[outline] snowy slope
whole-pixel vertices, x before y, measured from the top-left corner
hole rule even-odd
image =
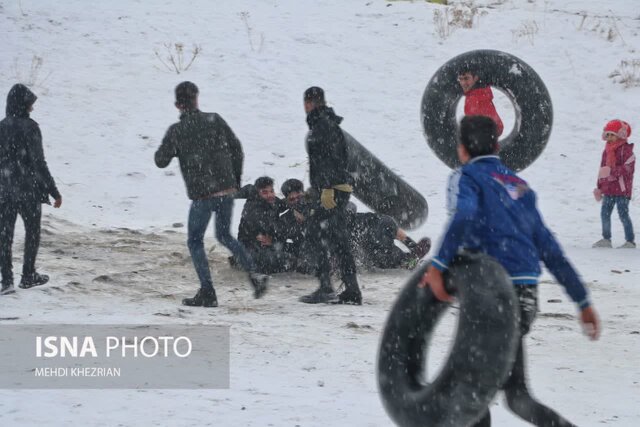
[[[43,130],[47,160],[65,200],[61,210],[45,209],[48,216],[39,265],[52,276],[52,285],[0,299],[0,317],[19,317],[11,322],[165,323],[212,322],[232,325],[232,389],[208,392],[136,391],[0,391],[0,421],[4,425],[65,425],[76,422],[88,425],[390,426],[377,396],[374,364],[379,335],[387,310],[407,273],[381,272],[362,275],[366,304],[361,308],[300,306],[294,299],[316,283],[301,276],[276,277],[272,294],[258,302],[252,300],[242,277],[219,264],[221,309],[179,311],[179,299],[195,291],[195,282],[182,232],[166,233],[174,222],[185,222],[188,202],[176,162],[165,170],[156,169],[152,157],[167,127],[178,118],[173,103],[173,86],[186,78],[200,85],[202,110],[220,112],[243,142],[246,154],[244,183],[268,173],[279,184],[288,177],[308,178],[303,140],[306,129],[300,94],[310,85],[322,85],[337,113],[346,117],[342,126],[429,199],[430,220],[414,234],[437,237],[445,221],[444,184],[449,170],[426,148],[419,117],[421,96],[430,77],[448,59],[467,50],[489,48],[513,53],[533,67],[546,83],[554,103],[554,129],[546,151],[523,175],[539,193],[541,209],[590,286],[605,327],[601,341],[591,344],[581,335],[573,309],[557,285],[541,286],[541,314],[528,341],[534,394],[555,407],[580,426],[636,426],[640,417],[640,376],[637,366],[640,338],[637,332],[640,270],[637,251],[594,251],[588,247],[599,238],[599,207],[591,197],[602,146],[599,136],[606,120],[622,117],[640,132],[639,88],[626,89],[607,78],[622,60],[640,59],[640,10],[636,0],[600,1],[477,1],[479,15],[471,29],[455,28],[445,40],[438,36],[433,14],[444,7],[422,2],[369,0],[165,2],[118,1],[95,3],[70,0],[0,2],[1,33],[0,93],[6,93],[18,76],[27,79],[34,54],[43,60],[34,90],[39,96],[33,116]],[[179,75],[166,71],[154,53],[165,54],[164,43],[200,44],[202,51],[188,71]],[[500,405],[494,412],[495,425],[522,426]],[[614,243],[621,243],[621,226],[614,217]],[[632,219],[639,225],[637,198],[632,203]],[[436,352],[446,352],[446,331]],[[509,118],[508,105],[499,101],[500,112]],[[93,281],[103,274],[114,278],[112,282]],[[217,248],[213,255],[220,261],[225,253]],[[118,227],[143,230],[141,235]],[[171,275],[159,274],[170,265]],[[560,297],[563,304],[546,303]]]

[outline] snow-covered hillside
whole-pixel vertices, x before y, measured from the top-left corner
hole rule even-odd
[[[155,168],[152,157],[167,127],[177,119],[172,90],[181,80],[193,80],[200,88],[201,109],[221,113],[244,144],[246,184],[265,174],[275,178],[277,186],[289,177],[309,179],[303,140],[306,130],[301,93],[312,84],[322,86],[337,114],[346,117],[342,126],[429,199],[429,221],[411,234],[438,237],[446,219],[444,191],[448,170],[426,146],[420,121],[420,103],[427,81],[440,66],[455,55],[474,49],[495,49],[515,54],[535,69],[545,82],[554,102],[554,127],[547,149],[523,175],[538,192],[541,210],[589,285],[605,326],[601,340],[592,344],[582,335],[572,305],[547,275],[541,289],[541,313],[528,340],[533,392],[580,426],[609,425],[631,427],[640,423],[640,333],[640,271],[637,250],[590,250],[600,233],[599,205],[591,197],[603,144],[599,137],[604,123],[613,118],[626,119],[640,135],[640,87],[626,89],[608,77],[623,60],[640,60],[640,10],[636,0],[530,0],[474,1],[473,28],[446,27],[433,20],[445,7],[421,1],[343,0],[123,1],[0,1],[1,95],[18,80],[32,80],[39,98],[32,116],[42,127],[47,161],[65,201],[59,211],[47,207],[39,266],[53,277],[50,285],[0,298],[0,323],[218,323],[232,325],[231,389],[210,391],[0,391],[0,424],[10,426],[81,424],[85,425],[348,426],[391,426],[378,398],[375,376],[375,356],[386,313],[408,273],[401,271],[363,273],[364,307],[302,306],[295,298],[315,286],[314,280],[296,275],[272,278],[273,289],[263,300],[253,301],[243,276],[226,268],[221,248],[213,252],[221,308],[213,310],[182,309],[178,301],[197,289],[182,229],[171,225],[186,222],[188,203],[177,162],[163,170]],[[187,60],[194,45],[202,47],[190,68],[178,76],[159,61],[175,43],[183,43]],[[495,425],[522,426],[499,402],[493,412]],[[433,352],[444,355],[451,321],[445,321]],[[630,210],[638,230],[640,206],[635,196]],[[622,243],[622,229],[614,214],[614,244]],[[512,116],[505,98],[497,103],[502,115]],[[234,223],[238,222],[241,204],[236,205]]]

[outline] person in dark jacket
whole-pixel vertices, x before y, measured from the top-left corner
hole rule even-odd
[[[599,321],[583,282],[567,259],[551,231],[546,227],[536,206],[536,195],[526,182],[502,164],[496,153],[498,149],[496,124],[492,119],[484,116],[466,116],[461,122],[458,149],[458,156],[463,166],[453,176],[455,183],[449,187],[455,192],[455,205],[451,206],[453,215],[446,230],[437,255],[433,259],[419,286],[429,286],[435,297],[442,301],[452,301],[451,296],[445,291],[442,273],[460,250],[482,252],[494,257],[510,275],[520,302],[520,336],[516,359],[503,388],[509,408],[521,418],[537,426],[574,426],[549,408],[536,401],[529,393],[527,385],[523,341],[535,318],[537,310],[537,284],[540,273],[540,260],[544,263],[576,304],[581,321],[591,339],[597,339],[600,331]],[[488,427],[492,423],[488,409],[476,426]]]
[[[341,277],[346,289],[338,296],[337,303],[362,305],[362,298],[357,279],[355,262],[351,251],[347,227],[346,208],[352,189],[353,180],[347,169],[347,149],[343,132],[340,127],[342,118],[336,115],[326,104],[323,90],[318,87],[311,87],[304,92],[304,107],[309,128],[306,144],[309,160],[311,188],[320,195],[320,206],[314,211],[309,220],[309,239],[316,246],[315,251],[320,254],[317,273],[320,283],[319,288],[311,294],[301,297],[301,301],[307,303],[331,302],[335,297],[330,278],[330,254],[334,254],[340,265]]]
[[[351,214],[348,217],[348,225],[353,252],[356,260],[366,266],[384,269],[403,268],[413,268],[428,252],[431,246],[430,238],[425,237],[416,242],[401,228],[393,218],[387,215],[371,212],[360,213],[356,211],[356,206],[352,204],[349,210]],[[396,240],[409,250],[405,251],[396,245]]]
[[[38,124],[29,117],[37,98],[35,94],[24,85],[16,84],[10,90],[7,97],[6,116],[0,123],[0,266],[2,277],[2,286],[0,294],[14,293],[12,263],[12,247],[15,225],[18,214],[22,218],[25,228],[24,262],[20,287],[26,289],[46,283],[50,277],[36,273],[35,263],[40,242],[41,226],[41,203],[50,204],[49,197],[54,199],[54,207],[59,208],[62,203],[62,197],[48,168],[44,155],[41,131]]]
[[[281,189],[286,206],[286,210],[280,217],[280,221],[286,241],[285,242],[285,250],[292,255],[295,261],[295,271],[304,274],[313,274],[317,271],[318,263],[318,258],[321,254],[316,253],[317,245],[312,244],[308,238],[308,220],[314,208],[318,208],[317,195],[305,191],[303,182],[294,178],[286,180],[282,185]]]
[[[275,196],[273,179],[267,176],[256,179],[254,186],[256,191],[248,197],[243,209],[238,231],[238,239],[250,253],[257,265],[257,271],[268,274],[289,271],[294,267],[294,256],[285,250],[286,237],[279,218],[282,211],[286,208],[283,202]]]
[[[180,121],[169,127],[155,156],[155,164],[161,168],[167,167],[174,157],[178,158],[189,198],[192,200],[188,222],[188,246],[201,286],[195,297],[182,300],[184,305],[195,306],[216,307],[218,303],[203,243],[204,235],[212,214],[216,212],[215,223],[215,231],[217,240],[230,250],[249,275],[256,299],[261,297],[267,288],[268,276],[257,273],[255,262],[240,243],[230,235],[230,227],[233,205],[233,195],[240,186],[244,156],[240,142],[226,122],[219,114],[200,112],[198,105],[198,88],[194,83],[186,81],[179,84],[175,90],[176,100],[175,105],[180,112]]]
[[[364,213],[358,213],[355,205],[349,201],[346,209],[348,213],[347,218],[348,229],[352,252],[357,263],[367,266],[386,269],[391,268],[411,267],[416,265],[419,259],[425,256],[430,247],[430,238],[424,238],[417,242],[410,238],[403,229],[399,227],[395,220],[387,215],[370,212]],[[296,179],[288,179],[282,186],[281,190],[286,202],[288,210],[280,216],[287,241],[287,250],[296,255],[297,263],[296,271],[306,273],[316,262],[317,254],[314,254],[306,238],[309,213],[311,208],[302,182]],[[409,249],[407,253],[395,244],[396,239]]]

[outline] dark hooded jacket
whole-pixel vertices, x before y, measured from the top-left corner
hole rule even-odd
[[[49,195],[58,200],[60,195],[46,163],[44,155],[41,132],[38,124],[30,118],[29,109],[38,98],[25,85],[17,84],[11,88],[7,97],[6,116],[0,123],[0,201],[23,201],[49,203]]]
[[[309,158],[311,187],[319,191],[341,184],[352,184],[353,180],[348,170],[347,148],[344,135],[339,125],[343,119],[335,114],[332,108],[323,106],[313,109],[307,116],[307,123],[310,130],[307,136],[306,145]]]
[[[160,147],[155,154],[155,162],[158,167],[163,168],[169,165],[173,157],[178,157],[180,164],[181,171],[187,189],[188,197],[193,200],[205,198],[215,193],[234,188],[240,188],[240,183],[243,166],[244,155],[240,142],[231,129],[221,116],[215,113],[205,113],[195,110],[182,113],[179,122],[174,124],[168,129]]]

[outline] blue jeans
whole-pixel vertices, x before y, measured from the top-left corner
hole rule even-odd
[[[635,242],[635,239],[633,227],[629,214],[629,205],[630,199],[622,196],[608,196],[604,195],[602,199],[601,215],[602,225],[602,234],[605,239],[611,239],[611,215],[615,205],[617,205],[618,214],[624,228],[625,240],[629,242]]]
[[[229,195],[201,200],[193,200],[189,211],[188,226],[188,239],[187,243],[196,272],[203,290],[213,290],[213,284],[203,240],[206,229],[213,213],[215,212],[215,236],[220,243],[229,249],[245,270],[253,273],[256,269],[255,263],[242,245],[230,235],[230,225],[234,200]]]

